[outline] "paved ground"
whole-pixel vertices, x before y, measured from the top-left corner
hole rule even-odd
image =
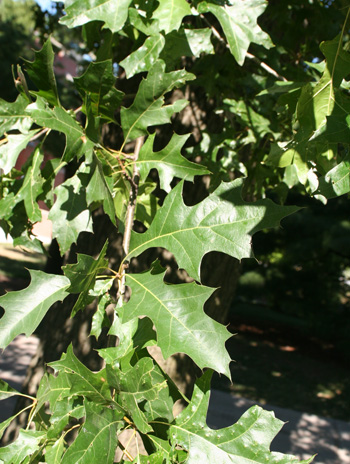
[[[268,405],[264,405],[264,409],[273,410],[277,418],[287,422],[272,444],[271,450],[292,454],[302,459],[306,458],[318,452],[314,464],[350,464],[350,423],[338,420],[331,420],[312,415],[275,407]],[[37,341],[35,337],[26,338],[25,336],[19,336],[5,351],[0,358],[0,378],[6,381],[19,390],[25,376],[27,367],[36,349]],[[213,428],[219,428],[231,425],[254,403],[248,400],[236,397],[214,389],[212,393],[207,422]],[[0,401],[0,421],[4,420],[11,415],[15,403],[15,399]]]

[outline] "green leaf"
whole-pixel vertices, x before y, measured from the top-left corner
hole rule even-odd
[[[271,442],[283,426],[283,422],[275,418],[274,413],[265,411],[258,406],[253,406],[241,417],[237,423],[231,426],[217,430],[210,429],[206,424],[206,418],[210,394],[210,381],[212,372],[208,371],[196,383],[191,402],[186,408],[176,419],[175,425],[170,428],[170,435],[173,446],[179,446],[185,448],[190,453],[186,463],[192,464],[220,462],[220,464],[230,464],[234,463],[247,464],[272,462],[276,464],[296,464],[300,462],[306,464],[311,462],[313,458],[301,461],[290,455],[283,455],[282,453],[270,452]]]
[[[143,318],[141,319],[135,318],[126,323],[122,323],[121,319],[123,312],[123,308],[118,308],[118,315],[115,319],[108,333],[111,335],[117,336],[119,340],[119,345],[116,347],[112,347],[98,350],[101,357],[108,363],[114,365],[119,362],[121,358],[136,350],[140,350],[144,348],[155,344],[156,334],[153,328],[153,323],[147,318]]]
[[[200,368],[211,367],[230,378],[229,364],[231,360],[225,348],[225,342],[231,336],[226,328],[212,319],[204,313],[203,308],[204,303],[211,295],[215,289],[199,285],[193,282],[187,284],[173,285],[164,283],[163,279],[165,273],[156,261],[151,271],[140,274],[127,274],[126,281],[132,290],[132,294],[129,302],[125,304],[125,309],[123,313],[123,322],[127,322],[138,316],[147,316],[153,321],[157,332],[157,343],[160,348],[165,359],[176,353],[187,353]],[[215,337],[215,345],[213,345],[213,337]]]
[[[0,379],[0,401],[11,397],[14,396],[19,395],[19,392],[13,388],[4,381]]]
[[[241,197],[241,190],[243,183],[243,179],[236,179],[235,181],[223,183],[208,197],[200,203],[191,207],[186,206],[183,202],[181,193],[182,183],[178,184],[167,196],[162,207],[157,213],[149,229],[143,234],[133,232],[131,236],[130,249],[127,259],[138,256],[144,251],[153,247],[162,247],[174,254],[180,268],[184,269],[196,280],[200,281],[200,266],[203,256],[210,251],[221,251],[239,259],[246,257],[252,257],[251,238],[254,233],[265,228],[276,227],[282,218],[298,210],[298,208],[293,206],[283,207],[275,204],[269,200],[263,200],[252,203],[244,202]]]
[[[8,293],[0,297],[0,306],[5,309],[5,313],[0,320],[0,348],[4,348],[19,334],[24,333],[28,336],[32,334],[39,324],[49,309],[55,302],[63,300],[68,294],[66,290],[69,286],[69,281],[66,277],[58,275],[47,274],[41,271],[30,270],[31,282],[29,286],[23,290]]]
[[[140,72],[148,71],[153,65],[158,58],[160,53],[164,46],[165,40],[163,36],[160,33],[158,36],[154,36],[148,37],[142,46],[137,50],[129,55],[129,56],[119,63],[125,70],[128,79],[129,78]]]
[[[103,271],[108,267],[108,260],[105,258],[108,242],[106,241],[97,259],[96,260],[90,256],[83,254],[77,254],[77,264],[69,264],[63,267],[64,274],[68,277],[71,283],[69,290],[70,293],[80,293],[79,297],[72,310],[72,317],[80,310],[85,308],[89,300],[89,290],[94,287],[97,275]]]
[[[70,28],[71,28],[83,25],[91,21],[104,21],[104,28],[108,28],[113,32],[117,32],[123,27],[128,15],[128,8],[132,0],[76,0],[65,7],[66,15],[60,19],[60,23],[65,25]]]
[[[18,130],[23,133],[27,133],[30,128],[32,124],[32,121],[28,114],[25,110],[28,105],[28,99],[19,94],[15,102],[11,103],[4,100],[0,99],[0,135],[11,130]]]
[[[38,97],[37,101],[28,107],[31,116],[36,124],[43,127],[52,129],[62,133],[66,136],[66,147],[62,159],[63,162],[68,162],[75,158],[79,159],[80,155],[93,146],[91,142],[85,138],[85,135],[82,127],[71,114],[62,108],[59,107],[49,108],[44,100]]]
[[[93,161],[90,166],[92,175],[86,189],[86,196],[87,204],[90,205],[94,202],[102,202],[103,204],[104,211],[109,217],[114,225],[116,222],[115,216],[116,216],[112,194],[105,175],[103,171],[103,168],[101,163],[97,157],[93,155]]]
[[[146,401],[155,401],[158,397],[161,390],[167,388],[167,383],[165,378],[156,367],[150,357],[143,357],[132,368],[125,371],[116,371],[107,364],[107,377],[109,384],[115,388],[118,394],[118,401],[126,410],[131,416],[137,428],[143,433],[147,433],[153,430],[149,424],[144,413],[140,408],[139,403]]]
[[[191,56],[199,57],[201,53],[212,54],[214,50],[211,40],[211,31],[209,28],[197,29],[190,29],[180,28],[180,31],[174,31],[166,36],[166,42],[163,50],[160,55],[160,58],[164,60],[167,64],[174,63],[183,56],[193,57]]]
[[[7,464],[20,464],[24,462],[29,462],[28,460],[24,461],[24,457],[30,456],[38,450],[40,442],[44,438],[46,434],[45,432],[29,430],[20,430],[19,433],[18,438],[13,442],[11,444],[4,447],[0,448],[0,460]]]
[[[54,444],[50,449],[46,449],[45,458],[46,463],[53,464],[61,464],[62,455],[63,455],[65,448],[65,444],[64,435],[62,435]]]
[[[82,165],[79,169],[76,175],[68,179],[56,188],[54,192],[57,196],[56,202],[50,210],[49,217],[53,224],[53,238],[56,238],[60,247],[60,251],[62,255],[70,248],[71,244],[76,242],[81,231],[93,232],[91,214],[88,208],[86,197],[86,191],[78,174],[83,174],[86,170],[86,166]]]
[[[96,340],[98,339],[104,327],[110,327],[110,322],[108,317],[106,311],[107,306],[111,303],[111,299],[108,294],[104,294],[104,295],[100,297],[98,302],[97,309],[92,318],[91,325],[90,336],[95,336]]]
[[[7,136],[7,143],[2,143],[0,146],[0,169],[3,169],[4,174],[8,174],[15,165],[18,157],[21,151],[26,148],[31,139],[39,130],[33,130],[28,133],[24,134],[16,134]]]
[[[155,125],[168,123],[172,115],[176,112],[181,111],[187,103],[185,100],[176,100],[173,104],[164,106],[164,95],[174,88],[183,85],[186,81],[194,79],[195,76],[183,70],[165,73],[165,63],[159,60],[154,65],[150,70],[146,79],[142,80],[133,103],[130,107],[121,109],[121,121],[125,140],[133,140],[140,136],[147,134],[147,127]]]
[[[350,161],[343,161],[338,165],[336,166],[327,173],[324,177],[320,178],[318,191],[315,193],[322,195],[328,199],[343,195],[350,192]]]
[[[129,8],[129,20],[130,24],[147,36],[152,35],[159,35],[159,26],[158,21],[153,18],[148,17],[142,10],[133,8]]]
[[[191,14],[191,8],[189,4],[186,0],[162,0],[152,16],[154,19],[158,19],[159,25],[160,30],[164,30],[166,34],[174,30],[178,30],[182,22],[183,17]]]
[[[81,363],[76,357],[73,352],[71,344],[67,349],[67,353],[63,353],[60,360],[49,363],[49,366],[59,373],[58,377],[64,372],[64,378],[70,387],[69,396],[76,395],[83,396],[96,403],[107,405],[112,403],[109,385],[106,381],[106,375],[104,370],[94,373]]]
[[[60,106],[56,81],[53,69],[54,59],[54,54],[51,43],[50,37],[45,43],[40,51],[34,51],[35,55],[34,61],[23,60],[26,65],[26,70],[31,80],[39,88],[38,92],[32,92],[46,99],[51,105],[56,106],[54,105]]]
[[[1,439],[4,433],[12,421],[13,420],[15,419],[16,415],[13,415],[4,421],[0,423],[0,439]]]
[[[87,69],[82,76],[74,79],[75,86],[85,100],[85,107],[86,105],[86,97],[89,97],[91,104],[93,116],[100,116],[107,120],[112,122],[115,120],[114,115],[115,111],[119,108],[124,95],[125,94],[114,87],[116,79],[113,73],[112,59],[103,61],[90,63]]]
[[[34,223],[41,221],[42,215],[38,204],[36,200],[38,196],[42,193],[42,187],[44,180],[41,176],[41,165],[44,159],[44,155],[38,147],[34,152],[31,164],[26,173],[21,187],[15,197],[16,202],[23,200],[26,212],[30,221]]]
[[[199,13],[211,13],[218,19],[225,34],[231,53],[235,58],[239,65],[243,65],[247,51],[251,42],[256,43],[269,48],[273,45],[269,36],[261,29],[257,23],[257,19],[264,11],[267,5],[267,0],[251,0],[247,6],[247,2],[236,2],[231,6],[228,4],[220,5],[211,1],[207,1],[201,2],[198,6]]]
[[[205,167],[195,163],[190,162],[181,155],[181,150],[191,134],[182,135],[174,134],[166,147],[157,152],[153,152],[153,146],[155,138],[155,134],[151,134],[141,149],[137,163],[140,170],[140,176],[142,180],[145,180],[148,174],[151,169],[157,169],[159,174],[161,188],[168,192],[171,190],[170,184],[174,177],[193,181],[195,175],[204,175],[210,173]]]
[[[112,464],[114,461],[115,451],[118,443],[117,432],[124,422],[122,420],[123,414],[114,410],[91,403],[87,401],[85,403],[86,415],[86,419],[77,437],[73,443],[68,449],[64,455],[61,464],[81,464],[97,462],[105,464]]]

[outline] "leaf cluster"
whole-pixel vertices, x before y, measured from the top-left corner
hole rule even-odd
[[[257,22],[268,3],[264,0],[246,2],[166,0],[161,2],[124,0],[67,0],[61,23],[69,28],[81,28],[84,39],[94,48],[95,59],[74,80],[74,89],[82,104],[74,111],[63,106],[53,67],[55,54],[49,37],[32,61],[25,61],[25,70],[37,90],[30,90],[20,70],[19,96],[11,103],[0,99],[0,166],[2,173],[0,208],[1,224],[18,244],[39,248],[41,242],[33,236],[33,225],[41,220],[40,201],[46,205],[61,255],[67,254],[82,233],[93,233],[94,214],[102,210],[123,239],[123,257],[119,265],[110,267],[107,241],[97,257],[78,253],[77,262],[63,267],[63,276],[34,271],[29,288],[0,297],[5,312],[0,321],[0,347],[4,349],[19,333],[33,334],[51,305],[75,294],[72,318],[95,300],[97,305],[89,334],[97,339],[107,329],[110,343],[98,351],[105,367],[94,373],[78,360],[71,345],[42,378],[36,399],[32,398],[27,428],[21,431],[18,440],[0,449],[0,463],[108,463],[132,461],[136,463],[298,463],[297,458],[269,451],[271,442],[283,425],[274,415],[254,406],[235,425],[214,431],[206,425],[212,370],[230,377],[230,358],[224,345],[231,333],[204,312],[203,306],[215,290],[201,284],[201,266],[204,255],[217,250],[238,259],[253,257],[252,236],[260,230],[274,227],[299,207],[278,205],[265,197],[274,188],[282,204],[288,189],[295,185],[324,200],[350,191],[348,159],[348,90],[349,58],[344,46],[347,17],[341,35],[320,45],[326,61],[316,66],[310,63],[299,83],[271,68],[277,53],[270,38]],[[174,404],[183,396],[146,348],[156,344],[165,358],[177,353],[186,353],[204,373],[182,413],[174,417]],[[165,279],[166,271],[157,260],[144,272],[129,272],[130,261],[153,248],[165,248],[188,275],[188,283],[170,284]],[[210,178],[210,186],[205,198],[191,206],[184,201],[184,182]],[[63,136],[66,144],[59,157],[46,159],[46,143],[54,134]],[[148,455],[134,454],[119,439],[124,430],[131,430],[136,449],[141,441]],[[210,112],[210,101],[215,101],[214,118],[221,130],[201,122],[201,114]],[[16,163],[22,150],[34,141],[36,147],[24,166]],[[0,399],[19,394],[1,381]],[[205,95],[205,103],[194,108],[193,93]],[[59,186],[54,181],[63,168],[70,173]],[[132,230],[135,220],[142,224],[142,232]],[[3,433],[13,417],[0,425]],[[186,131],[186,116],[194,132]],[[116,136],[107,138],[108,130]]]

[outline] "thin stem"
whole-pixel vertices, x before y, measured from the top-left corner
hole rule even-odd
[[[130,241],[131,237],[131,233],[133,226],[137,199],[139,178],[139,171],[137,163],[133,163],[133,172],[132,177],[129,181],[131,185],[131,189],[127,209],[125,221],[125,228],[122,246],[123,250],[124,256],[127,256],[129,252]],[[120,297],[125,294],[125,272],[128,266],[128,263],[124,262],[122,269],[120,273],[122,277],[120,281],[119,290]],[[144,141],[144,136],[137,138],[135,145],[134,156],[134,160],[137,160],[142,146]]]
[[[246,57],[253,60],[254,61],[261,67],[266,71],[278,79],[286,82],[288,81],[285,77],[281,75],[267,64],[263,62],[258,58],[254,55],[248,52],[246,52]],[[214,26],[212,26],[205,16],[202,13],[200,16],[204,21],[212,30],[213,34],[220,42],[224,44],[226,48],[229,48],[229,46]]]

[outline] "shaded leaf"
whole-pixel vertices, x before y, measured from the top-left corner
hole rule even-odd
[[[81,231],[93,232],[91,214],[88,208],[86,197],[86,191],[78,174],[66,180],[54,190],[57,197],[56,201],[50,211],[48,219],[52,220],[53,226],[52,236],[57,239],[60,249],[62,255],[70,248],[71,244],[76,242]],[[86,171],[86,166],[82,165],[76,174],[83,173]]]
[[[114,410],[103,407],[87,401],[85,403],[86,415],[86,419],[80,430],[79,434],[73,443],[68,449],[64,455],[61,464],[82,464],[96,462],[100,462],[104,464],[112,464],[114,461],[115,451],[118,443],[117,432],[124,422],[122,420],[123,414]]]
[[[110,219],[113,224],[116,222],[115,217],[116,216],[112,194],[102,167],[101,163],[97,157],[93,155],[93,161],[90,166],[92,175],[86,189],[86,194],[87,204],[89,205],[94,202],[102,202],[105,213],[109,216]]]
[[[53,69],[54,57],[54,53],[52,47],[50,38],[48,38],[41,50],[38,51],[34,50],[35,57],[34,61],[23,60],[26,65],[26,70],[30,78],[39,90],[34,93],[44,98],[53,106],[57,105],[60,106],[56,81]]]
[[[203,166],[189,161],[181,155],[181,150],[191,134],[182,135],[174,134],[166,147],[157,152],[153,152],[153,146],[155,138],[155,134],[151,134],[141,149],[137,163],[139,166],[141,179],[145,180],[148,174],[151,169],[157,169],[159,174],[160,182],[160,186],[168,193],[171,189],[170,184],[174,177],[193,181],[195,175],[202,175],[209,174],[209,171]]]
[[[89,96],[91,104],[92,112],[94,116],[100,116],[109,121],[114,121],[114,114],[120,105],[124,94],[115,88],[115,83],[116,79],[113,73],[112,59],[103,61],[90,63],[87,69],[82,76],[73,79],[77,89],[85,100],[85,107],[86,105],[86,97]]]
[[[214,50],[211,40],[211,31],[209,28],[197,29],[190,29],[180,28],[180,30],[172,32],[166,36],[166,42],[163,50],[159,57],[169,64],[174,62],[183,56],[187,56],[192,57],[192,56],[199,57],[201,53],[212,54]]]
[[[243,65],[247,51],[251,42],[259,44],[269,48],[273,45],[269,36],[261,29],[257,23],[257,19],[264,11],[267,5],[266,0],[251,0],[248,5],[246,2],[236,2],[231,6],[228,4],[220,5],[212,1],[207,1],[201,2],[198,6],[199,13],[212,13],[219,21],[224,32],[231,52],[237,61],[239,65]]]
[[[147,71],[153,66],[165,44],[165,39],[160,33],[158,36],[154,36],[148,37],[142,46],[137,50],[132,53],[126,58],[120,62],[120,66],[124,68],[128,79],[129,78],[138,73],[142,72]]]
[[[126,322],[138,316],[148,316],[154,323],[157,333],[157,343],[160,348],[165,359],[176,353],[187,353],[200,368],[211,367],[230,378],[229,364],[231,360],[225,348],[225,342],[231,336],[226,328],[206,315],[203,310],[204,303],[211,295],[215,289],[191,283],[176,285],[166,284],[163,280],[165,273],[156,261],[151,271],[140,274],[127,274],[126,281],[132,290],[132,294],[129,302],[125,304],[122,322]],[[213,346],[213,337],[215,337],[215,345]]]
[[[206,418],[210,394],[210,381],[212,372],[208,371],[197,381],[191,402],[181,414],[176,418],[175,425],[171,426],[170,435],[172,444],[185,448],[190,453],[187,462],[191,464],[220,462],[220,464],[230,464],[234,463],[245,464],[273,462],[275,464],[295,464],[299,463],[307,464],[311,462],[313,458],[301,461],[292,456],[270,451],[271,442],[283,426],[283,422],[275,418],[274,413],[265,411],[258,406],[253,406],[241,417],[237,423],[231,426],[217,430],[210,429],[206,424]]]
[[[41,271],[30,270],[31,282],[29,286],[23,290],[8,293],[0,297],[0,306],[5,309],[5,313],[0,320],[0,348],[4,348],[18,335],[24,333],[28,336],[32,334],[39,324],[49,309],[55,302],[63,300],[68,294],[66,290],[69,286],[69,281],[66,277],[58,275],[47,274]]]
[[[182,22],[183,17],[191,14],[191,8],[189,4],[186,0],[162,0],[152,16],[155,20],[156,18],[159,22],[159,29],[164,30],[166,34],[174,30],[178,30]]]
[[[84,309],[89,299],[89,290],[94,287],[97,275],[103,271],[108,267],[108,260],[105,258],[108,242],[106,241],[97,259],[85,254],[77,254],[77,263],[73,264],[69,264],[63,267],[64,274],[68,277],[71,283],[69,290],[70,293],[80,293],[79,297],[72,310],[72,316],[74,316],[79,310]]]
[[[200,266],[203,256],[210,251],[221,251],[239,259],[252,256],[251,238],[254,233],[265,228],[276,227],[282,218],[298,210],[298,208],[293,206],[283,207],[275,204],[269,200],[262,200],[252,203],[244,202],[241,197],[241,190],[243,183],[243,179],[236,179],[235,181],[221,184],[212,194],[200,203],[191,207],[186,206],[183,202],[181,191],[182,183],[178,184],[167,196],[162,207],[157,213],[149,229],[143,234],[133,232],[131,237],[130,250],[127,258],[138,256],[147,249],[153,247],[162,247],[174,254],[180,268],[184,269],[196,280],[200,281]]]
[[[170,116],[184,108],[188,103],[184,100],[176,100],[173,104],[163,106],[164,102],[164,95],[174,88],[183,85],[186,81],[194,79],[194,75],[183,70],[165,73],[165,63],[159,60],[154,65],[150,70],[146,79],[142,80],[133,103],[130,107],[121,109],[121,119],[125,140],[133,140],[140,136],[147,134],[147,127],[160,124],[164,124],[170,121]]]
[[[76,0],[65,7],[66,15],[60,19],[60,23],[65,25],[70,28],[71,28],[83,25],[91,21],[102,21],[106,24],[104,27],[108,28],[113,32],[117,32],[123,27],[128,15],[128,7],[132,0]]]

